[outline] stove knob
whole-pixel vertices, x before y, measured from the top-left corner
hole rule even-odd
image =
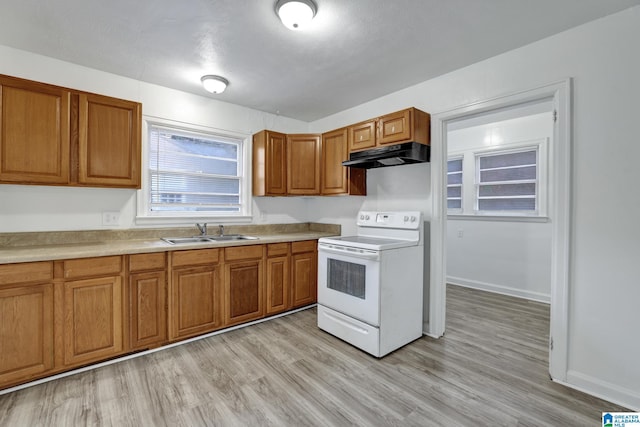
[[[405,222],[409,221],[409,217],[408,216],[404,216],[404,220],[403,218],[404,222]]]
[[[369,220],[370,218],[370,216],[368,215],[366,215],[365,220]]]
[[[360,220],[363,220],[364,219],[364,215],[361,214],[360,216]]]
[[[415,216],[411,216],[411,222],[416,222],[417,218]]]

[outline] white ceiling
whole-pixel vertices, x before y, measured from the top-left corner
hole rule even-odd
[[[295,32],[285,28],[274,13],[275,0],[0,0],[0,44],[53,57],[66,61],[156,84],[306,121],[312,121],[612,13],[640,4],[640,0],[316,0],[318,13],[308,30]],[[200,77],[205,74],[219,74],[231,81],[227,91],[220,95],[210,95],[201,88]]]

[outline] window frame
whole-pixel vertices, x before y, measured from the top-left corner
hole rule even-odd
[[[250,135],[211,127],[175,121],[149,116],[144,116],[143,124],[142,177],[141,189],[137,193],[137,213],[135,222],[140,225],[151,224],[183,224],[188,222],[207,221],[242,222],[251,222],[252,218],[251,167],[251,156]],[[236,213],[207,211],[188,211],[184,212],[166,211],[151,211],[150,197],[151,185],[151,170],[149,166],[150,146],[150,132],[153,127],[158,127],[176,131],[176,133],[183,133],[207,136],[224,140],[229,140],[239,144],[239,169],[240,211]]]
[[[545,137],[531,140],[500,144],[492,146],[453,152],[449,153],[448,160],[463,156],[463,187],[470,188],[471,186],[475,189],[462,194],[462,212],[447,211],[450,219],[467,219],[492,220],[545,222],[549,220],[548,215],[549,179],[548,172],[549,164],[548,152],[549,138]],[[532,150],[537,149],[537,180],[536,197],[537,211],[511,210],[478,210],[478,205],[479,157],[494,154],[505,154]]]

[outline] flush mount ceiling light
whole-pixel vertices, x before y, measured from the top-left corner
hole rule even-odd
[[[288,28],[292,30],[299,30],[309,23],[315,16],[317,9],[315,3],[311,0],[279,0],[276,2],[275,9],[276,13],[280,18],[283,24]]]
[[[229,83],[228,80],[220,76],[214,75],[204,75],[201,79],[204,89],[211,93],[218,94],[223,93]]]

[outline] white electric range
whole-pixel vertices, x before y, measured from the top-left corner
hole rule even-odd
[[[318,327],[377,357],[381,357],[422,336],[423,296],[423,264],[424,260],[423,239],[423,223],[421,213],[416,211],[383,212],[371,211],[360,211],[357,218],[357,235],[352,236],[320,238],[318,246]]]

